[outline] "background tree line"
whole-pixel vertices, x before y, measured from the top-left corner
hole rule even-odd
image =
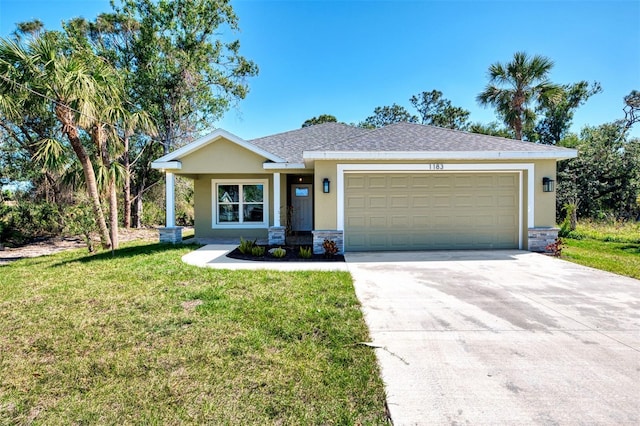
[[[593,127],[587,126],[578,135],[569,133],[576,110],[592,96],[601,92],[603,87],[597,82],[590,83],[586,81],[560,85],[552,83],[548,77],[554,62],[540,55],[530,56],[523,52],[517,52],[509,63],[493,63],[488,70],[489,83],[475,98],[480,105],[493,108],[502,122],[480,123],[470,121],[470,111],[455,105],[438,90],[425,91],[410,97],[411,111],[398,104],[376,107],[371,115],[354,125],[365,128],[377,128],[398,122],[411,122],[538,143],[579,149],[579,157],[558,163],[557,188],[557,205],[558,221],[562,223],[568,214],[570,220],[564,225],[573,229],[578,218],[640,220],[640,139],[628,137],[629,130],[639,120],[640,92],[634,90],[623,99],[620,119],[612,123],[606,123]],[[305,120],[301,127],[328,122],[338,122],[337,118],[329,113]]]
[[[39,20],[19,24],[12,37],[0,40],[0,180],[29,181],[34,187],[18,201],[32,204],[32,211],[43,209],[50,213],[27,224],[15,202],[2,202],[0,209],[0,240],[28,238],[47,228],[54,233],[65,227],[97,228],[103,248],[118,248],[118,227],[142,226],[146,207],[160,213],[161,207],[149,200],[161,199],[161,175],[149,167],[152,160],[192,140],[219,118],[235,102],[245,97],[248,91],[247,78],[257,75],[258,66],[241,55],[239,42],[224,34],[238,30],[238,21],[229,1],[185,0],[124,0],[118,8],[112,3],[112,11],[100,15],[93,21],[77,18],[64,23],[61,31],[46,30]],[[184,187],[184,205],[190,205],[190,191]],[[177,219],[192,215],[187,208],[177,214]]]

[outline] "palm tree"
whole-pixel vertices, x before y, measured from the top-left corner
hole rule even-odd
[[[115,70],[89,52],[79,52],[65,48],[60,32],[45,32],[36,35],[26,43],[0,39],[0,76],[4,77],[0,83],[4,92],[20,93],[28,90],[30,94],[37,96],[45,96],[40,99],[52,105],[56,116],[62,127],[62,131],[69,141],[78,160],[82,166],[86,186],[100,235],[101,243],[104,248],[110,248],[112,244],[102,208],[95,174],[90,154],[83,144],[80,132],[81,128],[88,129],[94,124],[101,108],[105,102],[118,100],[117,90],[106,83],[112,80],[107,76]]]
[[[537,55],[530,57],[525,52],[516,52],[512,61],[506,64],[496,63],[489,66],[489,82],[484,91],[477,96],[477,101],[484,106],[490,105],[496,108],[497,112],[508,126],[514,130],[516,139],[522,140],[525,125],[531,125],[535,119],[534,106],[543,99],[552,100],[561,93],[560,87],[551,83],[547,77],[554,64],[551,60],[543,56]]]

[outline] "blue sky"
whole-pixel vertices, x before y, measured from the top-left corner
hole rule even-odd
[[[517,50],[547,56],[556,63],[551,73],[551,80],[562,85],[583,80],[600,82],[604,90],[579,109],[575,117],[573,130],[578,131],[585,125],[596,125],[622,118],[623,97],[633,89],[640,89],[640,1],[611,0],[605,1],[354,1],[306,1],[238,0],[232,2],[240,20],[241,52],[260,66],[260,75],[249,80],[250,94],[220,121],[212,124],[248,139],[298,128],[306,119],[322,114],[330,114],[347,123],[358,122],[372,114],[375,107],[396,103],[411,109],[408,98],[423,91],[440,90],[453,104],[471,110],[471,121],[486,123],[497,120],[493,110],[480,107],[474,99],[487,83],[487,69],[491,63],[509,61]],[[108,0],[0,0],[0,35],[6,36],[14,30],[16,22],[39,18],[50,28],[59,28],[60,21],[79,16],[92,19],[100,12],[110,10]],[[632,135],[640,137],[640,125],[636,125]]]

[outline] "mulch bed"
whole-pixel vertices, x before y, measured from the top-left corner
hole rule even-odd
[[[327,258],[322,254],[313,254],[311,258],[307,259],[302,258],[298,255],[300,246],[276,246],[264,245],[265,249],[265,255],[258,257],[241,253],[238,248],[235,249],[227,254],[227,257],[241,260],[260,261],[287,262],[344,262],[345,260],[343,254],[337,254],[332,257]],[[280,247],[286,250],[286,255],[281,258],[276,258],[268,253],[269,249]]]

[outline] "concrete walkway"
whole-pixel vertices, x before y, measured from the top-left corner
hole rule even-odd
[[[345,255],[376,351],[386,389],[388,405],[394,425],[486,424],[551,425],[563,424],[598,425],[640,425],[640,281],[623,277],[533,253],[517,251],[488,251],[482,252],[354,253]]]

